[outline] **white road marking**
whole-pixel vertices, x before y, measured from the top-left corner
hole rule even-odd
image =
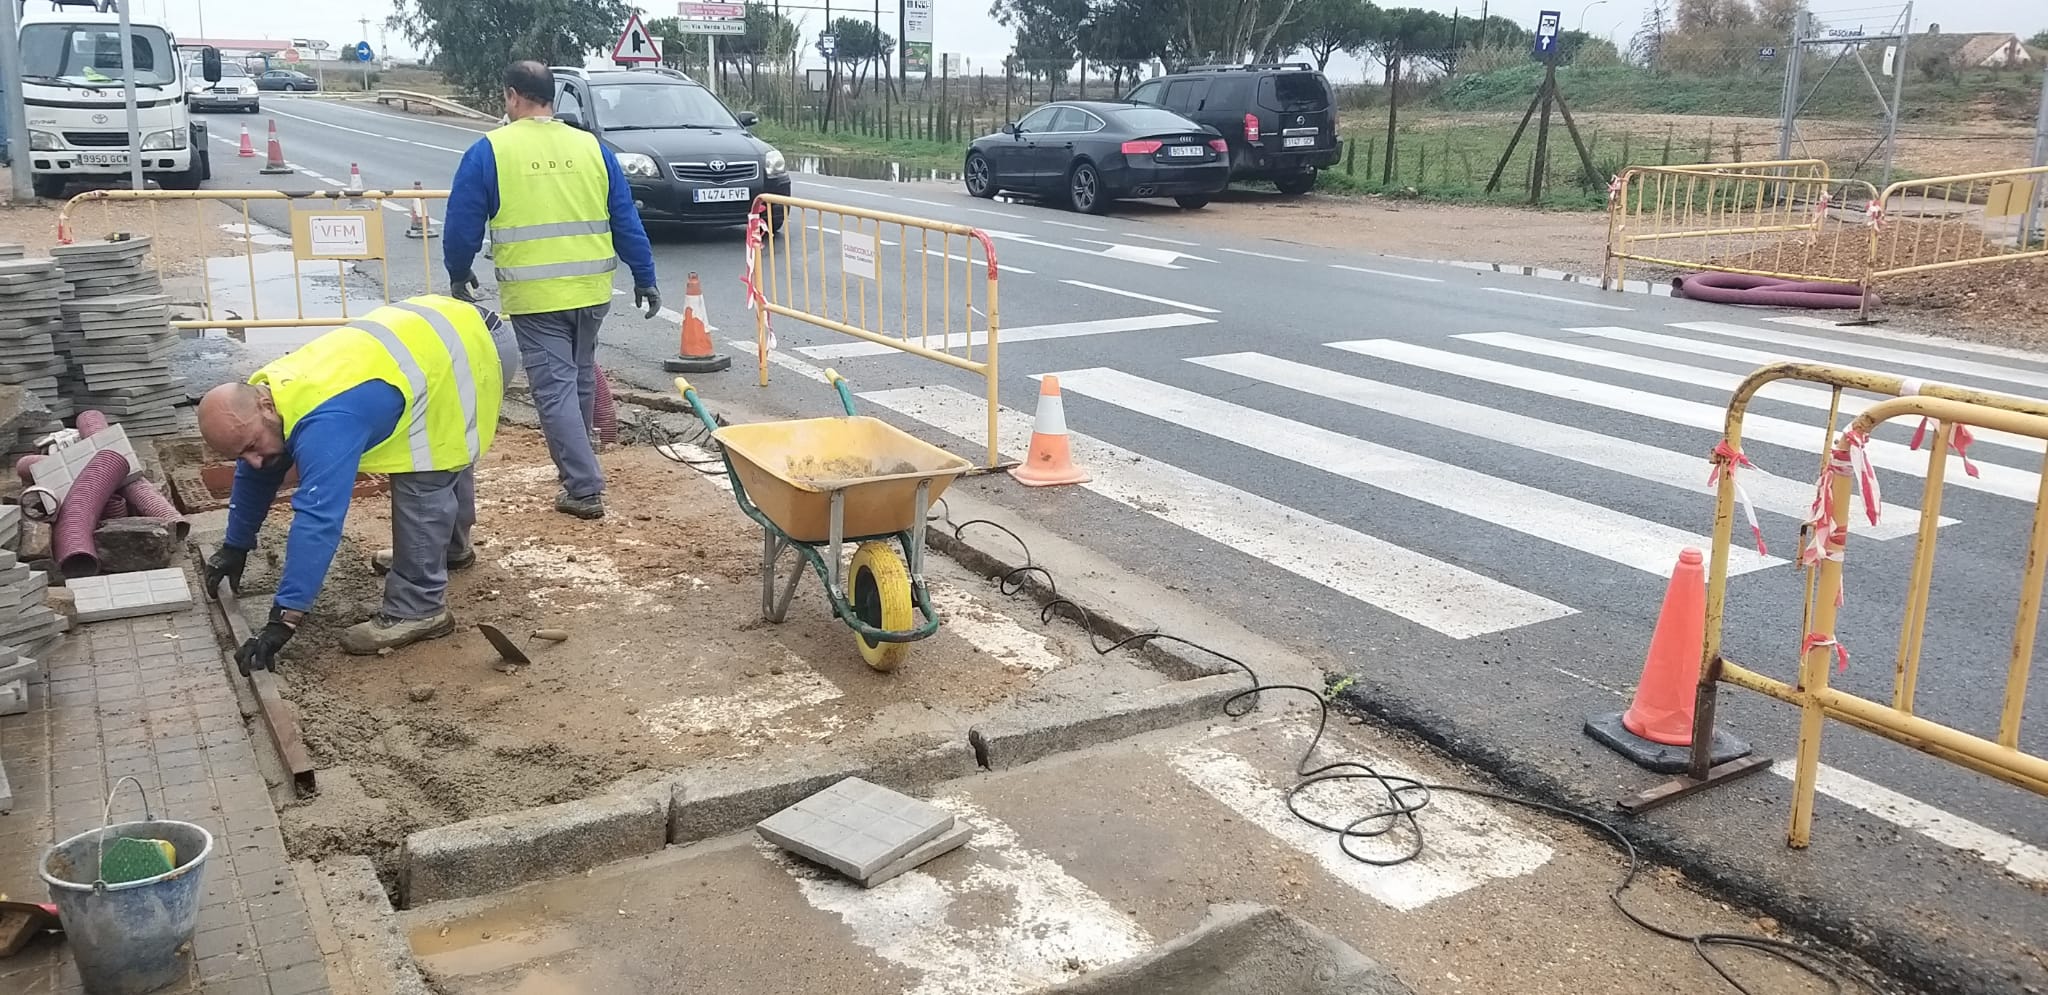
[[[1821,793],[1951,847],[1972,853],[2022,879],[2037,884],[2048,884],[2048,852],[2044,850],[1839,769],[1819,765],[1816,789]],[[1780,759],[1770,767],[1772,772],[1789,781],[1795,778],[1795,763]]]
[[[837,235],[843,235],[842,230],[834,227],[829,226],[819,225],[817,230],[828,234]],[[895,246],[900,244],[895,241],[884,239],[878,239],[880,245],[887,246]],[[865,234],[873,236],[873,232],[862,232],[856,231],[855,235]]]
[[[1583,379],[1387,339],[1326,343],[1329,347],[1699,429],[1719,435],[1725,430],[1725,409],[1720,405],[1699,403],[1597,381]],[[2033,503],[2037,496],[2038,476],[1980,461],[1981,478],[1955,472],[1946,476],[1947,484]],[[1792,422],[1750,413],[1744,419],[1744,438],[1805,453],[1819,445],[1819,426]],[[1926,455],[1891,441],[1872,439],[1865,448],[1873,466],[1922,478],[1926,472]]]
[[[846,187],[844,188],[836,188],[839,192],[892,200],[898,199],[895,195],[857,188]]]
[[[1042,853],[1023,846],[1015,831],[962,796],[942,796],[932,801],[974,827],[975,834],[962,849],[938,859],[966,869],[943,878],[925,869],[913,870],[870,890],[758,839],[754,846],[790,873],[808,904],[839,916],[857,942],[918,979],[902,995],[1022,995],[1144,953],[1156,942],[1142,927]],[[955,906],[976,910],[973,915],[955,914]]]
[[[907,197],[902,197],[901,199],[909,203],[938,208],[946,208],[954,206],[945,203]]]
[[[1066,666],[1066,658],[1055,650],[1050,637],[1043,632],[1028,629],[1007,615],[993,608],[971,593],[947,584],[934,584],[929,588],[933,606],[941,614],[946,629],[961,637],[1010,671],[1047,672]]]
[[[975,213],[1012,219],[1021,220],[1025,219],[1025,216],[1015,213],[973,208],[964,208],[964,210]]]
[[[768,354],[768,362],[819,383],[830,383],[822,369],[803,362],[779,350],[771,350]],[[758,347],[756,342],[748,340],[733,340],[728,342],[728,346],[734,350],[736,364],[743,359],[752,360],[757,356]],[[714,459],[717,454],[711,454]]]
[[[1121,236],[1185,247],[1200,247],[1198,243],[1163,237],[1130,232],[1123,232]]]
[[[458,155],[463,155],[465,150],[450,148],[349,127],[281,111],[272,111],[275,115],[308,123],[323,128],[351,133],[398,143],[411,145]]]
[[[1240,255],[1292,263],[1301,263],[1306,261],[1302,259],[1275,254],[1230,248],[1219,248],[1219,251]]]
[[[1331,264],[1332,268],[1360,273],[1427,283],[1442,283],[1443,279],[1340,264]]]
[[[1703,455],[1676,452],[1566,424],[1550,422],[1453,398],[1361,378],[1260,354],[1249,352],[1188,359],[1194,363],[1278,386],[1481,438],[1494,440],[1597,468],[1709,496],[1717,489],[1707,483],[1710,463]],[[1813,496],[1813,484],[1744,468],[1739,478],[1759,509],[1800,520],[1806,518]],[[1866,531],[1872,538],[1891,539],[1917,532],[1919,510],[1886,503],[1879,526]],[[1942,517],[1941,525],[1955,524],[1955,519]]]
[[[1213,323],[1213,319],[1178,313],[1039,325],[999,329],[999,344],[1174,328]],[[854,341],[830,345],[801,347],[795,350],[813,359],[836,359],[859,356],[901,355],[900,351],[880,343]],[[943,350],[954,350],[969,346],[987,344],[987,330],[981,329],[970,332],[957,332],[931,337],[926,347]]]
[[[1619,311],[1633,311],[1633,308],[1604,304],[1545,294],[1492,287],[1480,288],[1487,292],[1539,299],[1587,307]]]
[[[1661,577],[1669,575],[1674,549],[1712,546],[1711,538],[1631,516],[1613,509],[1342,434],[1104,367],[1056,373],[1065,392],[1081,394],[1231,443],[1402,496]],[[1782,565],[1787,561],[1738,546],[1730,550],[1730,575]]]
[[[844,188],[838,186],[822,183],[807,179],[802,179],[795,181],[803,185],[831,191],[842,191]]]
[[[2048,352],[1988,344],[1935,335],[1907,332],[1863,326],[1841,325],[1827,319],[1808,315],[1789,315],[1763,318],[1767,322],[1810,328],[1904,344],[1941,348],[2038,363],[2048,363]]]
[[[1463,335],[1467,339],[1566,358],[1591,356],[1573,360],[1656,377],[1733,391],[1747,377],[1748,371],[1739,374],[1659,361],[1629,354],[1607,352],[1550,340],[1523,336],[1502,337],[1497,344],[1490,335]],[[1797,361],[1799,356],[1746,348],[1717,341],[1698,340],[1613,326],[1567,328],[1569,332],[1749,364],[1752,368],[1787,361]],[[1826,411],[1833,407],[1833,391],[1792,381],[1780,381],[1766,385],[1756,396]],[[2045,450],[2043,440],[1987,428],[1971,428],[1978,441],[2019,449],[2038,457]],[[1839,408],[1843,415],[1853,417],[1884,398],[1859,392],[1843,396]]]
[[[927,255],[955,261],[969,263],[977,266],[984,265],[984,261],[952,254],[936,249],[925,248],[921,250]],[[1023,275],[1034,275],[1035,271],[997,262],[997,270]]]
[[[1102,245],[1107,248],[1090,254],[1169,269],[1186,269],[1177,262],[1183,259],[1214,263],[1212,260],[1175,250],[1157,249],[1146,246],[1138,246],[1093,239],[1082,239],[1081,241]]]
[[[2048,372],[2018,368],[2005,364],[1994,364],[1931,353],[1903,350],[1720,322],[1673,323],[1676,327],[1768,343],[1776,347],[1839,353],[1865,361],[1884,363],[1905,371],[1941,370],[2003,383],[2021,384],[2036,388],[2048,388]]]
[[[1204,744],[1179,749],[1169,760],[1178,773],[1245,819],[1291,847],[1314,858],[1329,875],[1385,906],[1408,912],[1498,879],[1528,876],[1549,861],[1555,851],[1544,839],[1478,800],[1450,793],[1433,794],[1429,806],[1415,816],[1427,841],[1417,858],[1392,867],[1377,867],[1353,859],[1340,848],[1339,836],[1302,822],[1289,811],[1286,792],[1240,755]],[[1318,784],[1296,797],[1303,813],[1335,826],[1385,805],[1384,790],[1367,780],[1342,780]],[[1320,762],[1361,761],[1391,776],[1419,777],[1417,773],[1383,756],[1366,757],[1325,742]],[[1396,829],[1387,840],[1353,840],[1352,848],[1362,853],[1395,855],[1407,842],[1404,829]]]
[[[1099,233],[1108,230],[1102,227],[1054,220],[1045,220],[1041,222],[1047,225]]]
[[[1070,430],[1068,440],[1074,459],[1094,477],[1081,487],[1194,533],[1203,541],[1224,545],[1330,589],[1456,639],[1502,631],[1577,613],[1574,609],[1504,583],[1301,512],[1278,503]],[[976,443],[986,436],[985,400],[948,386],[863,392],[861,398]],[[1027,453],[1034,426],[1033,417],[1006,407],[999,410],[1000,449],[1011,454]]]
[[[1061,281],[1066,284],[1083,288],[1172,307],[1197,313],[1214,314],[1221,313],[1216,309],[1210,308],[1179,301],[1072,279],[1066,279]]]

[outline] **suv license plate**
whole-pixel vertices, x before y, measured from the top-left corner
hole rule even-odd
[[[728,188],[700,188],[695,190],[693,195],[695,203],[715,203],[747,201],[752,198],[748,187],[730,187]]]
[[[1174,146],[1169,149],[1169,157],[1201,157],[1205,150],[1203,146]]]
[[[92,153],[80,153],[79,159],[81,164],[91,166],[112,166],[127,165],[129,156],[126,152],[104,152]]]
[[[1317,140],[1316,136],[1300,136],[1296,137],[1284,137],[1283,142],[1283,148],[1292,148],[1313,147]]]

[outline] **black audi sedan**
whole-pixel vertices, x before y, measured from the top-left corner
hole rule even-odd
[[[971,195],[988,199],[1005,192],[1055,198],[1081,213],[1103,213],[1115,200],[1171,197],[1183,208],[1200,209],[1226,187],[1231,177],[1227,143],[1216,131],[1163,108],[1123,102],[1061,101],[1043,105],[996,133],[975,139],[966,151],[965,184]]]

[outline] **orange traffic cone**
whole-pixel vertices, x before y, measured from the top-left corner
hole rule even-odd
[[[678,357],[664,362],[664,370],[673,373],[700,373],[722,371],[731,367],[731,357],[716,353],[705,318],[706,313],[699,277],[695,272],[690,272],[686,286]]]
[[[238,157],[254,158],[257,154],[252,144],[251,138],[246,125],[242,125],[241,130]]]
[[[259,172],[265,175],[293,174],[293,168],[284,160],[275,120],[271,119],[268,126],[268,155],[266,164]]]
[[[348,192],[360,193],[364,191],[363,180],[357,163],[351,162],[350,184],[344,189]]]
[[[1050,486],[1084,483],[1092,478],[1072,463],[1058,379],[1053,374],[1042,377],[1032,441],[1026,461],[1009,471],[1015,479],[1029,486]]]
[[[1662,773],[1679,773],[1689,767],[1697,690],[1705,625],[1705,558],[1698,548],[1683,549],[1670,579],[1633,700],[1625,712],[1588,716],[1584,728],[1586,733],[1643,767]],[[1748,745],[1715,729],[1711,745],[1714,764],[1742,757],[1751,751]]]
[[[424,198],[416,198],[412,203],[410,211],[410,225],[406,234],[407,238],[422,239],[433,239],[439,234],[434,229],[431,214],[424,210]],[[423,190],[420,181],[416,180],[414,186],[416,192]]]

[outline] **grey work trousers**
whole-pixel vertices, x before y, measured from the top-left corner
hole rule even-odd
[[[392,618],[412,620],[431,618],[446,610],[447,562],[467,556],[471,549],[471,530],[476,519],[474,466],[453,470],[400,473],[391,475],[393,557],[386,579],[381,613]],[[501,326],[492,332],[501,363],[502,382],[509,384],[516,372],[519,354],[511,331]]]
[[[541,428],[561,484],[570,497],[581,499],[602,494],[606,488],[593,441],[597,426],[595,415],[596,369],[594,360],[599,329],[611,305],[607,303],[579,309],[511,316]]]

